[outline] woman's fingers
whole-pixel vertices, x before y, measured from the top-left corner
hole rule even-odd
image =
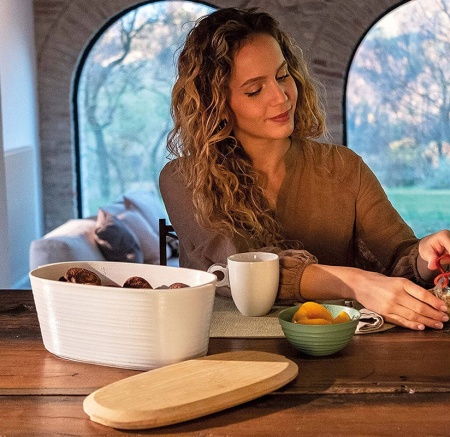
[[[446,312],[448,309],[445,303],[431,292],[415,284],[410,281],[405,281],[404,289],[408,295],[414,299],[412,301],[410,300],[412,306],[407,305],[417,312],[427,311],[425,313],[431,316],[434,314],[437,315],[435,311],[442,312]]]
[[[427,327],[424,324],[412,321],[404,318],[396,314],[391,314],[393,315],[384,315],[384,317],[385,321],[390,323],[414,330],[423,330]]]
[[[434,234],[429,235],[421,239],[419,245],[419,251],[420,257],[428,263],[428,268],[431,270],[436,270],[438,267],[437,261],[438,257],[446,253],[450,253],[450,230],[442,230]]]
[[[392,323],[411,329],[416,330],[423,330],[427,327],[433,329],[442,329],[444,325],[444,321],[438,321],[423,316],[419,314],[416,314],[413,316],[406,314],[406,318],[401,315],[401,311],[399,311],[395,314],[389,314],[384,316],[386,321]],[[448,321],[448,315],[447,318]]]
[[[389,319],[395,323],[400,324],[411,329],[422,330],[426,327],[437,329],[443,329],[443,324],[450,319],[446,313],[447,307],[444,302],[435,296],[430,292],[415,284],[409,281],[403,281],[405,293],[399,294],[399,298],[395,305],[391,308],[395,311],[389,311],[385,319]]]
[[[443,323],[448,322],[448,317],[446,313],[447,307],[443,301],[438,298],[432,293],[409,280],[405,278],[394,278],[376,274],[367,274],[367,287],[362,293],[358,293],[357,297],[361,297],[361,303],[365,306],[377,312],[383,316],[387,322],[393,323],[411,329],[418,330],[422,330],[426,328],[443,329]]]

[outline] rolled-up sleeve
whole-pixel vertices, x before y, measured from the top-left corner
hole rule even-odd
[[[302,250],[290,249],[284,250],[274,247],[266,247],[258,250],[279,254],[280,270],[279,288],[277,297],[277,301],[281,303],[304,302],[305,300],[301,294],[301,278],[306,267],[311,264],[317,264],[318,262],[317,258],[306,250]]]

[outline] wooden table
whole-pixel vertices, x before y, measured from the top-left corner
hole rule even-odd
[[[349,346],[333,356],[314,358],[303,355],[291,347],[285,339],[210,339],[209,354],[233,350],[258,350],[282,354],[296,362],[300,368],[297,379],[276,392],[240,406],[188,422],[152,430],[128,432],[109,428],[90,421],[82,407],[84,397],[95,389],[138,372],[129,370],[111,368],[63,360],[44,350],[32,295],[29,290],[0,290],[0,437],[25,436],[121,436],[125,435],[192,436],[365,436],[450,436],[450,323],[441,331],[429,330],[418,332],[397,328],[381,333],[355,336]]]

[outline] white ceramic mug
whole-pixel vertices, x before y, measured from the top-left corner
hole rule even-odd
[[[261,316],[267,314],[271,309],[275,301],[277,294],[279,282],[279,258],[277,254],[265,252],[246,252],[229,256],[227,259],[227,265],[219,264],[213,264],[208,270],[209,273],[220,272],[225,276],[216,283],[216,287],[229,286],[231,290],[231,294],[234,302],[239,311],[244,315],[249,316]]]

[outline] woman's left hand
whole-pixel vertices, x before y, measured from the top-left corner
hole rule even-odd
[[[421,239],[419,243],[419,256],[427,265],[428,270],[434,271],[438,269],[438,258],[445,254],[450,254],[450,230],[442,230],[438,232],[427,236]],[[419,271],[423,279],[427,280],[431,273],[422,272],[419,263],[418,264]],[[444,259],[443,261],[444,265],[446,262]]]

